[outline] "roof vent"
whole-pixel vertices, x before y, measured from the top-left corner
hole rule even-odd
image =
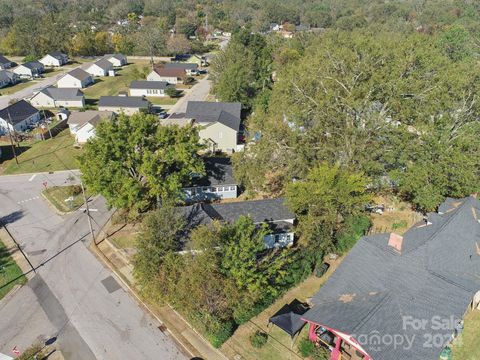
[[[403,241],[403,237],[400,235],[393,233],[391,233],[389,238],[388,245],[389,246],[391,247],[399,253],[401,253]]]

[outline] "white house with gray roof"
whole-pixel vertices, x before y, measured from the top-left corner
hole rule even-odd
[[[68,55],[63,53],[59,51],[55,51],[46,55],[42,58],[39,60],[44,66],[51,67],[59,67],[64,65],[68,63],[69,59],[68,60]]]
[[[269,230],[269,234],[265,236],[264,240],[266,248],[286,247],[294,245],[294,229],[295,215],[286,207],[282,198],[270,199],[246,201],[217,204],[198,203],[194,205],[178,208],[178,211],[187,219],[187,227],[189,231],[200,225],[207,225],[215,221],[232,223],[236,221],[242,216],[249,216],[256,225],[266,224]]]
[[[11,68],[13,66],[13,62],[8,59],[4,56],[0,55],[0,70],[3,70]]]
[[[35,106],[39,107],[48,108],[53,108],[64,107],[69,108],[73,107],[80,108],[84,107],[85,103],[84,94],[77,88],[62,88],[48,87],[41,90],[30,98],[30,103]]]
[[[44,66],[41,62],[37,61],[31,61],[23,64],[19,65],[13,69],[13,72],[20,76],[22,78],[28,78],[32,79],[37,77],[44,72]]]
[[[57,88],[85,88],[94,82],[92,76],[84,70],[80,68],[76,68],[63,76],[57,82]]]
[[[438,213],[429,213],[424,220],[414,225],[402,235],[393,233],[377,234],[363,237],[359,240],[328,280],[312,298],[313,307],[301,316],[309,325],[309,339],[321,346],[330,346],[332,359],[344,358],[370,360],[374,359],[389,360],[438,360],[444,347],[454,339],[463,328],[462,320],[467,310],[478,306],[480,291],[480,203],[474,196],[461,199],[447,199],[440,207]]]
[[[102,121],[110,121],[114,117],[114,113],[110,111],[98,111],[88,110],[83,112],[72,112],[69,117],[67,121],[69,128],[70,132],[75,138],[76,144],[84,144],[90,139],[95,138],[95,129],[98,124]]]
[[[118,53],[116,54],[110,54],[105,56],[104,59],[108,60],[114,67],[121,67],[128,64],[128,61],[126,56],[122,54]]]
[[[6,87],[7,86],[16,84],[19,80],[19,76],[13,72],[8,70],[0,70],[0,88]]]
[[[9,130],[16,132],[22,132],[28,129],[29,126],[38,123],[40,120],[40,114],[38,110],[30,104],[24,100],[21,100],[1,110],[0,111],[0,134],[7,134]]]
[[[193,120],[195,125],[200,126],[199,135],[201,139],[208,147],[212,152],[221,151],[228,153],[236,152],[238,140],[238,133],[240,129],[241,117],[241,103],[235,103],[214,102],[198,101],[188,101],[185,117]]]
[[[167,69],[180,69],[184,71],[185,71],[186,75],[190,76],[194,74],[198,69],[198,64],[194,63],[188,63],[174,62],[164,63],[164,68]]]
[[[88,67],[86,70],[86,72],[93,76],[102,77],[109,75],[109,71],[113,70],[113,64],[109,61],[105,59],[101,59]]]
[[[238,184],[233,175],[233,170],[230,159],[226,157],[207,157],[203,159],[206,172],[205,176],[194,176],[191,183],[183,189],[185,196],[185,201],[188,203],[202,201],[207,201],[238,198]]]
[[[149,111],[151,105],[149,101],[143,97],[133,96],[102,96],[99,100],[98,105],[98,109],[102,111],[110,111],[114,112],[118,114],[123,113],[127,115],[132,115],[140,111]]]
[[[170,86],[168,82],[160,81],[149,81],[141,80],[139,81],[132,81],[130,85],[129,90],[131,96],[135,96],[162,97],[166,96],[165,91]]]

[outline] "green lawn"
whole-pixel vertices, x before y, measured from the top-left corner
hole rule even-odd
[[[61,67],[59,68],[49,68],[45,69],[45,71],[43,75],[46,78],[51,77],[57,75],[65,70],[65,69]]]
[[[148,65],[148,61],[143,61],[125,66],[117,72],[117,76],[113,77],[104,77],[95,79],[95,84],[83,90],[86,99],[97,99],[101,96],[115,96],[121,91],[128,91],[130,83],[134,80],[142,80],[139,76],[144,67]]]
[[[453,348],[453,360],[475,360],[480,359],[480,347],[478,344],[478,336],[480,333],[480,310],[473,310],[466,315],[464,319],[464,329],[462,333],[459,338],[455,342]]]
[[[18,284],[22,284],[26,283],[26,278],[22,276],[22,271],[11,257],[10,257],[4,244],[0,240],[0,299],[2,299],[14,286]],[[15,281],[11,281],[15,279]]]
[[[36,83],[33,81],[25,80],[25,79],[15,85],[6,87],[1,89],[0,90],[0,95],[9,95],[26,88]]]
[[[164,97],[148,97],[147,99],[154,105],[173,105],[181,98],[173,98],[166,96]]]
[[[49,202],[58,210],[65,213],[73,211],[79,208],[84,204],[84,200],[81,187],[78,185],[70,185],[68,186],[55,186],[45,189],[42,193]]]
[[[76,157],[82,153],[82,150],[74,147],[74,139],[70,134],[68,128],[53,138],[45,141],[38,141],[31,144],[27,143],[21,143],[20,148],[21,154],[18,156],[19,164],[17,165],[11,155],[11,149],[7,146],[3,147],[4,153],[4,157],[11,158],[0,164],[0,173],[5,174],[14,174],[38,172],[46,172],[78,168]]]

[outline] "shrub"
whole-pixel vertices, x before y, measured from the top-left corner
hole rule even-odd
[[[314,353],[315,349],[315,344],[307,338],[304,338],[299,342],[298,346],[301,356],[305,358],[310,356]]]
[[[180,97],[181,91],[177,90],[176,88],[172,86],[168,86],[165,91],[165,94],[172,98]]]
[[[337,235],[337,248],[340,252],[344,253],[351,249],[355,244],[359,238],[367,232],[371,225],[370,219],[366,216],[362,215],[360,216],[356,216],[348,217],[345,222],[344,227]]]
[[[260,348],[264,346],[267,342],[268,338],[268,334],[267,334],[264,332],[257,330],[250,338],[251,345],[255,348]]]
[[[212,322],[206,332],[206,337],[215,348],[219,348],[223,343],[231,337],[235,329],[235,325],[233,321],[215,321],[214,323]]]
[[[183,82],[184,85],[189,85],[194,83],[195,81],[195,79],[193,77],[189,76],[185,78]]]
[[[408,224],[406,220],[401,220],[401,221],[393,223],[392,226],[392,230],[396,230],[401,228],[405,228],[409,225]]]

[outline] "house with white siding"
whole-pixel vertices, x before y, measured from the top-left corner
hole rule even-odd
[[[147,81],[163,81],[172,84],[182,83],[186,77],[186,73],[184,69],[174,68],[166,68],[163,66],[154,66],[153,70],[147,75]]]
[[[98,103],[98,109],[102,111],[111,111],[117,114],[123,113],[127,115],[132,115],[140,111],[149,111],[151,105],[149,101],[143,97],[133,96],[101,96]]]
[[[102,121],[110,121],[114,117],[114,113],[110,111],[98,111],[89,110],[82,112],[72,112],[69,117],[67,121],[71,135],[75,136],[75,140],[77,144],[84,144],[90,139],[95,137],[95,129],[98,124]]]
[[[86,72],[93,76],[99,77],[103,77],[109,75],[109,71],[113,70],[113,64],[109,61],[105,59],[101,59],[88,67],[86,70]]]
[[[169,63],[165,63],[164,66],[165,69],[179,69],[184,71],[187,76],[190,76],[195,74],[198,70],[198,64],[196,63],[189,63],[175,62],[171,62]]]
[[[69,108],[73,107],[76,108],[80,108],[84,107],[85,103],[84,94],[77,88],[62,88],[48,87],[41,90],[34,95],[30,99],[30,103],[35,106],[45,108],[55,108],[62,107]]]
[[[206,173],[205,176],[198,176],[194,175],[190,184],[182,189],[187,203],[202,201],[207,201],[238,198],[238,185],[233,176],[233,169],[231,163],[230,158],[226,157],[207,157],[203,159]]]
[[[63,53],[59,51],[55,51],[48,54],[39,60],[44,66],[51,67],[59,67],[64,65],[68,63],[69,59],[68,60],[68,55]]]
[[[107,60],[115,67],[121,67],[128,64],[127,58],[125,55],[119,53],[107,55],[103,58]]]
[[[44,66],[41,62],[37,61],[32,61],[19,65],[13,69],[13,72],[17,74],[19,77],[23,78],[27,78],[31,79],[39,77],[44,71]]]
[[[140,81],[132,81],[129,88],[130,95],[133,96],[163,97],[166,96],[165,91],[171,85],[164,81],[146,81],[142,80]]]
[[[10,131],[17,132],[23,132],[28,129],[29,126],[38,123],[40,120],[40,112],[34,107],[30,104],[24,100],[21,100],[1,110],[0,111],[0,134],[6,134]]]
[[[57,85],[58,88],[85,88],[94,82],[92,76],[81,68],[76,68],[68,73],[58,80]]]
[[[14,85],[20,80],[18,75],[11,71],[7,70],[0,70],[0,88],[6,87],[7,86]]]

